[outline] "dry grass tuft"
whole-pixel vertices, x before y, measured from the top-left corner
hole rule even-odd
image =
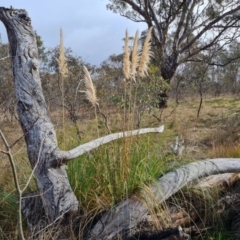
[[[153,55],[153,52],[149,49],[151,48],[150,44],[151,40],[152,26],[148,31],[144,44],[142,51],[141,57],[140,59],[138,73],[140,77],[144,77],[148,75],[148,64],[150,60],[150,59]]]
[[[239,144],[233,143],[234,142],[230,143],[214,144],[213,143],[213,147],[210,151],[209,149],[209,157],[216,158],[226,157],[227,158],[239,158],[240,156],[240,148]]]

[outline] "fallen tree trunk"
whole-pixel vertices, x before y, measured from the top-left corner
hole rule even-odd
[[[138,195],[132,195],[128,200],[124,201],[107,212],[93,228],[90,234],[90,239],[92,240],[108,238],[108,239],[115,238],[118,236],[125,237],[131,235],[131,229],[135,228],[137,224],[146,219],[150,209],[151,210],[158,204],[163,202],[190,182],[210,175],[224,173],[235,173],[240,171],[240,159],[223,158],[221,159],[213,159],[191,163],[181,167],[172,172],[166,174],[162,177],[158,179],[157,183],[151,186],[150,191],[142,189]]]

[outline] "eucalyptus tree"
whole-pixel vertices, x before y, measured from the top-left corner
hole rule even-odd
[[[114,104],[114,105],[119,107],[123,104],[124,92],[124,86],[123,81],[124,77],[122,69],[123,67],[123,54],[116,55],[114,54],[115,55],[110,55],[106,60],[101,63],[100,67],[96,68],[96,76],[97,80],[96,83],[101,106],[106,105],[110,107]]]
[[[218,63],[215,67],[215,63],[212,67],[217,68],[218,70],[219,77],[219,81],[224,87],[224,89],[225,93],[236,94],[238,94],[240,90],[239,82],[240,80],[240,57],[239,59],[240,53],[240,42],[238,41],[233,41],[229,46],[227,49],[221,51],[218,55]],[[229,64],[224,64],[229,61]]]
[[[155,27],[152,34],[153,44],[158,57],[158,61],[161,69],[161,76],[169,83],[173,77],[179,65],[189,61],[198,61],[211,62],[211,60],[203,57],[198,57],[199,53],[205,51],[214,45],[218,45],[217,51],[229,45],[233,40],[238,38],[240,34],[239,30],[240,22],[240,4],[238,0],[229,1],[227,0],[212,0],[208,1],[200,0],[173,0],[169,1],[163,0],[109,0],[110,4],[106,4],[108,9],[135,22],[145,22],[148,28]]]

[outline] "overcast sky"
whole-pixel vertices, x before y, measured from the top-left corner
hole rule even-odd
[[[42,0],[38,1],[24,0],[0,0],[0,7],[9,7],[26,9],[32,21],[32,26],[42,38],[43,42],[46,47],[56,47],[59,43],[59,32],[60,26],[63,30],[65,47],[71,47],[75,54],[82,57],[87,62],[98,65],[103,61],[107,59],[108,55],[122,53],[123,40],[125,34],[125,30],[128,29],[130,36],[134,36],[136,30],[142,31],[146,28],[146,24],[142,23],[135,23],[119,15],[106,10],[106,4],[110,1],[106,0]],[[4,43],[8,42],[6,32],[4,25],[0,21],[0,34]]]

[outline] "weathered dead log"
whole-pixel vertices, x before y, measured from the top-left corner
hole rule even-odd
[[[227,159],[221,158],[223,159],[213,159],[191,163],[181,167],[172,172],[166,174],[157,181],[158,182],[151,187],[151,191],[142,189],[138,195],[139,196],[134,195],[129,198],[118,205],[109,210],[93,228],[90,234],[90,239],[92,240],[108,238],[109,239],[114,238],[117,236],[125,237],[130,235],[131,229],[135,228],[137,224],[147,218],[150,209],[153,209],[156,205],[163,202],[191,181],[210,175],[229,172],[235,173],[240,171],[240,159],[233,159],[229,158]]]
[[[219,192],[221,191],[225,191],[229,188],[239,180],[240,180],[240,174],[238,173],[223,173],[225,174],[221,174],[211,175],[203,179],[197,184],[193,187],[196,188],[207,190],[216,189],[216,187]]]

